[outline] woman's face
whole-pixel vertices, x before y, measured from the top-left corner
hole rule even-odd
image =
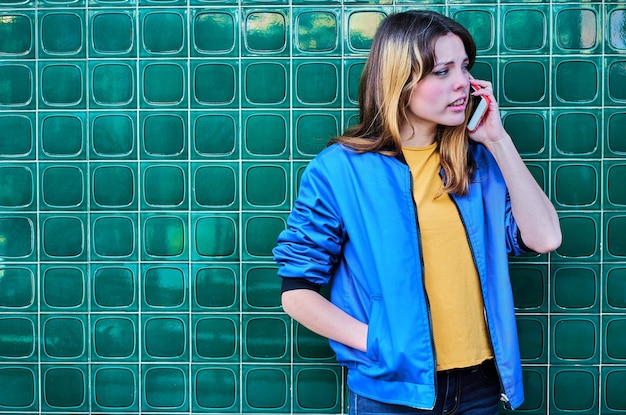
[[[407,111],[408,122],[416,134],[433,134],[438,125],[451,126],[461,125],[465,120],[465,111],[468,100],[470,75],[468,69],[469,60],[462,40],[455,34],[450,33],[440,37],[435,41],[435,63],[432,72],[424,76],[415,86],[409,99]]]

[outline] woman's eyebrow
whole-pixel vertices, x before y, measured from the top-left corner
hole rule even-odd
[[[455,63],[455,60],[448,60],[450,61],[436,62],[435,61],[434,66],[447,66]],[[469,58],[467,57],[465,58],[464,58],[462,62],[464,63],[469,62]]]

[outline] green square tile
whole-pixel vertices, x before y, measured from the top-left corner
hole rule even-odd
[[[624,331],[626,328],[626,319],[618,316],[608,316],[603,319],[603,352],[602,363],[611,363],[624,364],[626,361],[626,340],[624,336]]]
[[[289,102],[289,64],[285,61],[274,60],[270,61],[258,60],[244,64],[242,85],[244,97],[244,107],[248,108],[257,106],[262,107],[269,106],[282,108],[288,106]]]
[[[580,163],[564,162],[562,163],[555,163],[553,169],[554,175],[553,179],[554,191],[554,198],[556,203],[559,208],[593,209],[600,207],[601,173],[600,164],[592,162]]]
[[[341,95],[339,89],[341,78],[341,63],[338,61],[322,61],[318,59],[314,61],[299,61],[293,65],[293,75],[294,107],[338,107],[340,103],[340,99]]]
[[[626,397],[623,392],[623,386],[626,381],[626,368],[622,366],[608,368],[601,373],[602,402],[601,413],[604,414],[616,414],[623,413],[626,409]]]
[[[626,214],[622,213],[605,213],[603,220],[605,227],[604,257],[606,261],[624,261],[626,258]]]
[[[68,361],[85,361],[87,357],[88,347],[88,328],[86,316],[66,315],[57,314],[52,316],[46,316],[41,319],[41,338],[42,360],[51,361],[57,360]]]
[[[37,410],[39,401],[38,396],[39,391],[38,372],[36,366],[24,365],[9,365],[5,366],[0,366],[0,381],[4,386],[0,390],[0,404],[4,407],[27,411],[30,410]]]
[[[288,317],[267,315],[256,315],[251,317],[244,316],[242,337],[244,352],[243,361],[264,361],[276,363],[289,361],[290,338],[288,330]]]
[[[137,266],[125,266],[104,265],[92,267],[93,280],[91,309],[94,311],[109,311],[132,312],[138,310],[138,277]]]
[[[184,59],[150,60],[145,60],[141,60],[140,75],[139,74],[141,104],[142,108],[170,108],[168,109],[183,107],[187,105],[187,81],[188,64]]]
[[[516,110],[508,111],[502,111],[503,124],[506,130],[512,138],[520,155],[525,158],[539,158],[543,159],[548,158],[550,154],[549,139],[550,128],[548,123],[549,115],[547,111],[529,110]]]
[[[165,9],[147,8],[149,9],[140,9],[139,21],[141,36],[141,49],[140,56],[144,57],[153,56],[167,56],[174,57],[187,55],[187,12],[182,9],[169,8]]]
[[[622,162],[609,162],[611,161],[605,163],[604,167],[605,179],[605,198],[604,200],[605,206],[613,206],[617,208],[623,208],[626,204],[626,191],[623,184],[626,179],[626,163]]]
[[[600,339],[599,317],[591,315],[579,316],[576,315],[572,316],[566,316],[552,317],[550,322],[551,330],[552,347],[550,361],[551,365],[576,364],[598,364],[600,361],[599,351]]]
[[[538,5],[526,6],[505,6],[502,14],[501,29],[501,40],[502,38],[501,51],[502,54],[545,54],[549,52],[549,41],[551,14],[548,6]]]
[[[184,165],[159,163],[143,163],[142,168],[141,185],[143,189],[142,205],[151,210],[158,209],[177,210],[188,209],[187,198],[187,185],[186,170]]]
[[[626,11],[621,4],[615,5],[607,5],[606,16],[608,27],[606,32],[607,34],[604,38],[605,44],[612,50],[619,53],[626,50]]]
[[[4,268],[2,273],[3,277],[0,280],[0,309],[9,311],[14,310],[18,310],[24,312],[31,311],[37,304],[35,303],[37,290],[39,285],[35,277],[36,269],[32,266],[25,265],[23,266],[8,266]]]
[[[138,407],[139,398],[138,400],[139,371],[136,365],[130,366],[103,365],[99,366],[92,366],[92,405],[102,411],[112,411],[119,410],[136,411]]]
[[[193,324],[193,361],[201,361],[222,362],[239,360],[239,347],[241,335],[239,319],[236,317],[219,314],[213,315],[203,315],[194,319]],[[207,397],[206,401],[214,400]]]
[[[137,196],[139,181],[136,165],[124,163],[106,164],[108,163],[91,163],[91,184],[92,188],[90,193],[92,198],[91,208],[93,211],[104,210],[113,210],[117,211],[124,210],[136,209],[138,202],[138,194]]]
[[[244,52],[245,55],[259,55],[286,56],[289,51],[289,35],[288,11],[284,9],[275,8],[273,9],[244,9],[244,14],[242,18],[242,24]]]
[[[60,214],[58,215],[41,215],[41,252],[42,258],[49,260],[85,260],[87,255],[86,236],[89,228],[85,215],[76,215]]]
[[[574,213],[564,213],[560,215],[560,221],[563,237],[563,241],[561,245],[551,256],[553,261],[597,261],[600,249],[601,224],[599,215],[592,213],[587,213],[583,215]]]
[[[89,387],[89,379],[87,366],[82,365],[46,365],[41,368],[41,379],[42,397],[41,412],[54,411],[85,411],[88,406],[89,399],[88,395]]]
[[[240,274],[239,267],[229,264],[201,264],[195,263],[192,270],[193,274],[191,293],[194,311],[211,311],[234,312],[239,310]]]
[[[549,371],[551,388],[550,404],[549,409],[550,413],[564,414],[574,411],[593,413],[598,413],[599,408],[598,383],[598,367],[573,367],[551,367]]]
[[[192,68],[193,72],[192,77],[192,86],[194,101],[194,107],[203,107],[208,106],[224,108],[236,107],[239,101],[239,78],[238,63],[234,61],[230,62],[221,59],[219,62],[213,61],[200,63]]]
[[[298,323],[294,323],[294,334],[293,338],[295,355],[294,356],[294,362],[302,363],[325,362],[329,362],[334,361],[335,355],[330,347],[329,340],[314,333],[305,327]]]
[[[358,107],[359,99],[359,91],[362,73],[366,62],[362,59],[356,59],[347,61],[346,60],[344,72],[345,76],[344,83],[344,99],[343,106]]]
[[[137,96],[136,93],[136,85],[135,62],[125,62],[120,60],[114,62],[98,63],[90,65],[90,78],[92,82],[90,101],[91,108],[112,108],[123,109],[136,107]]]
[[[567,110],[562,111],[554,111],[553,118],[554,151],[552,153],[552,157],[583,157],[587,158],[600,157],[601,145],[602,140],[601,133],[602,118],[600,111],[586,110],[588,111]]]
[[[119,58],[130,57],[136,54],[137,40],[135,36],[137,22],[135,10],[112,9],[98,10],[92,10],[89,15],[92,41],[90,44],[90,56],[95,57],[115,57]]]
[[[239,392],[240,388],[239,375],[240,370],[238,366],[233,366],[221,365],[217,366],[193,365],[192,368],[193,389],[192,394],[194,397],[193,407],[195,411],[203,412],[206,411],[222,413],[233,413],[240,412],[239,405]]]
[[[290,144],[289,135],[290,117],[288,112],[280,111],[264,111],[254,110],[254,111],[244,111],[242,124],[243,128],[243,141],[244,159],[287,159],[289,156]]]
[[[315,10],[304,9],[302,10],[296,9],[292,17],[295,21],[293,47],[293,53],[297,55],[303,55],[314,54],[327,56],[340,54],[340,50],[341,28],[342,28],[340,11],[336,9]]]
[[[143,159],[168,159],[173,160],[186,159],[188,154],[186,114],[177,112],[142,112],[140,115],[140,139]]]
[[[0,114],[0,159],[35,159],[35,113],[23,113],[21,114]]]
[[[617,110],[607,109],[605,113],[606,126],[605,126],[607,138],[603,140],[604,144],[605,152],[604,156],[608,158],[613,157],[626,157],[626,136],[620,133],[626,126],[626,112],[618,109]]]
[[[355,8],[344,12],[344,19],[346,26],[346,32],[344,36],[346,40],[346,49],[344,53],[353,54],[368,54],[376,30],[384,18],[389,14],[391,14],[391,10],[361,10]]]
[[[166,315],[142,315],[143,348],[141,353],[143,361],[188,361],[189,357],[189,348],[188,341],[190,329],[187,315],[171,313]]]
[[[553,266],[550,286],[552,295],[550,308],[552,312],[563,312],[574,313],[576,312],[595,313],[599,312],[600,294],[600,286],[601,276],[599,266],[587,265],[559,265]]]
[[[191,229],[194,247],[194,257],[198,259],[207,259],[221,261],[235,261],[239,259],[239,221],[237,215],[215,214],[193,215]]]
[[[136,141],[136,116],[133,112],[119,113],[111,113],[105,112],[101,113],[95,112],[90,112],[90,134],[91,140],[90,159],[136,159],[137,150]]]
[[[528,414],[539,415],[547,413],[547,405],[549,400],[547,367],[543,366],[526,366],[522,368],[522,375],[524,387],[524,401],[518,410]],[[506,414],[512,414],[517,412],[511,411],[505,409],[501,409],[501,413]]]
[[[60,61],[39,61],[39,98],[38,103],[40,109],[50,108],[61,109],[84,109],[86,106],[87,98],[85,80],[87,79],[86,62],[78,60],[74,61],[70,60]],[[21,72],[26,71],[22,67]],[[10,74],[14,77],[18,74]]]
[[[143,256],[146,259],[166,259],[173,260],[184,258],[188,250],[189,236],[186,227],[187,220],[186,215],[178,216],[166,212],[163,214],[144,214],[141,220]]]
[[[517,327],[519,342],[521,360],[525,363],[548,363],[548,349],[549,339],[548,334],[549,330],[547,316],[519,316],[517,319]]]
[[[15,12],[3,13],[0,23],[0,53],[6,56],[10,56],[14,58],[34,58],[34,29],[37,24],[34,13],[30,12],[18,13]]]
[[[58,312],[77,311],[86,311],[88,301],[86,293],[87,291],[88,278],[86,270],[84,266],[68,265],[41,266],[41,300],[40,309],[43,311],[54,311]]]
[[[494,53],[497,42],[496,38],[497,10],[495,7],[477,7],[464,5],[464,6],[451,8],[449,16],[463,25],[471,34],[475,42],[478,54],[489,54]]]
[[[4,235],[0,243],[0,256],[9,260],[16,261],[34,260],[35,252],[34,241],[36,241],[37,229],[36,225],[37,221],[34,216],[26,215],[6,215],[0,218],[0,234]]]
[[[35,165],[18,165],[13,164],[9,165],[0,166],[0,182],[4,184],[0,190],[0,207],[7,210],[18,209],[30,209],[35,208],[36,199],[33,194],[37,184],[35,169]]]
[[[164,365],[142,365],[142,377],[141,381],[143,386],[141,407],[142,411],[149,412],[147,411],[185,412],[189,410],[188,391],[188,387],[189,380],[187,375],[189,370],[188,366],[178,366],[170,364]]]
[[[39,57],[59,57],[64,56],[68,58],[85,58],[85,39],[86,21],[84,11],[76,10],[45,12],[39,14],[40,41],[41,39]]]
[[[601,82],[602,64],[600,59],[587,57],[583,59],[570,57],[568,58],[555,58],[553,62],[553,71],[554,75],[553,90],[553,106],[560,106],[583,105],[585,106],[600,105],[602,97],[601,88]]]
[[[543,106],[548,103],[549,91],[549,86],[548,77],[550,73],[550,64],[548,59],[539,56],[535,58],[516,58],[508,57],[501,61],[501,70],[499,82],[500,87],[499,102],[501,106]]]
[[[281,300],[280,296],[281,288],[281,280],[277,275],[277,268],[273,266],[263,265],[264,266],[250,265],[246,265],[243,270],[244,274],[244,279],[242,287],[244,295],[244,309],[250,311],[271,311],[281,311]]]
[[[16,61],[14,62],[6,61],[0,64],[0,77],[6,86],[0,90],[0,105],[11,108],[20,109],[34,109],[36,101],[34,94],[36,89],[32,82],[35,77],[36,70],[34,69],[34,65],[23,62]]]
[[[608,101],[622,106],[626,100],[626,88],[624,83],[626,78],[624,74],[626,67],[626,60],[618,58],[607,58],[605,62],[606,68],[607,78],[605,90]]]
[[[238,166],[232,164],[212,163],[192,166],[191,178],[194,191],[192,209],[201,210],[234,210],[238,208],[238,204],[239,194],[238,190],[239,184],[237,180]]]
[[[143,280],[143,288],[141,296],[143,300],[142,309],[156,311],[171,311],[184,310],[188,309],[188,302],[189,282],[186,265],[169,263],[167,264],[154,264],[144,265],[142,270]]]
[[[239,16],[238,9],[222,7],[218,9],[212,10],[201,9],[203,8],[192,9],[193,15],[190,22],[192,34],[192,55],[205,56],[237,56],[239,49]]]
[[[471,74],[474,78],[488,81],[492,82],[494,90],[496,93],[499,91],[499,87],[497,83],[494,79],[498,69],[498,64],[496,60],[491,58],[487,58],[477,57],[476,61],[471,69]]]
[[[531,312],[547,312],[548,308],[547,293],[548,281],[547,266],[535,264],[517,263],[510,265],[510,276],[514,299],[515,308],[518,313]]]
[[[342,133],[341,116],[340,112],[330,111],[294,111],[293,120],[293,126],[294,154],[301,158],[311,159],[318,153],[325,148],[330,140]]]
[[[58,164],[44,164],[40,166],[41,177],[40,180],[40,186],[41,192],[40,205],[48,210],[70,210],[85,209],[87,200],[86,193],[86,184],[88,176],[87,166],[81,163],[76,165]]]
[[[288,164],[266,163],[244,163],[242,175],[244,199],[244,208],[253,210],[264,209],[288,210],[289,206],[289,189],[288,184],[290,179],[289,168]]]
[[[96,361],[114,361],[126,363],[138,360],[138,329],[137,316],[126,313],[122,315],[113,315],[99,316],[92,320],[92,359]]]
[[[39,157],[43,158],[60,159],[85,159],[87,137],[86,126],[86,122],[82,114],[62,112],[56,113],[48,113],[39,120],[39,130],[40,153]]]
[[[289,392],[290,384],[289,366],[258,366],[246,365],[243,369],[243,383],[241,387],[243,388],[243,412],[271,411],[284,412],[289,410],[290,400]]]
[[[553,7],[554,19],[554,44],[555,52],[560,53],[597,53],[602,44],[601,40],[602,16],[597,5],[588,5],[558,5]]]
[[[239,158],[240,137],[239,128],[239,115],[235,112],[214,112],[204,111],[200,113],[192,113],[190,124],[191,144],[193,159],[225,159],[230,160]]]
[[[335,366],[318,366],[314,367],[303,367],[297,368],[294,372],[294,404],[296,404],[296,410],[303,411],[314,411],[322,413],[328,413],[340,411],[340,407],[343,381],[340,369]]]
[[[37,358],[38,345],[39,341],[37,340],[38,326],[37,320],[31,316],[15,316],[5,315],[0,318],[0,333],[4,334],[0,339],[0,361],[14,360],[25,361],[31,361]]]
[[[244,252],[244,259],[267,260],[271,260],[272,256],[272,250],[275,246],[276,240],[280,232],[286,228],[286,218],[282,215],[257,213],[259,214],[248,214],[244,216],[243,221],[244,228],[242,233]]]
[[[137,252],[138,240],[137,232],[138,224],[137,216],[109,215],[91,215],[92,227],[91,231],[92,247],[92,254],[94,259],[111,260],[136,260],[138,256]]]

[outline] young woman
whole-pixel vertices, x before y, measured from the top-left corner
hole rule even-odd
[[[562,239],[556,210],[530,174],[503,127],[491,83],[473,79],[469,71],[475,61],[475,45],[468,31],[455,21],[434,12],[414,11],[391,15],[379,26],[362,76],[360,92],[360,123],[337,138],[311,162],[302,178],[299,194],[285,230],[279,237],[274,253],[283,282],[282,299],[284,310],[303,325],[329,339],[340,364],[347,366],[351,414],[497,414],[500,400],[513,409],[523,402],[523,388],[513,302],[508,270],[508,255],[532,251],[544,253],[557,249]],[[490,102],[486,116],[475,131],[466,130],[470,104],[470,82],[481,88],[473,94],[486,96]],[[331,284],[330,302],[318,292],[323,284]]]

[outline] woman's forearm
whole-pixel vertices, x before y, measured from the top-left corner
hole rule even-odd
[[[322,336],[344,344],[357,350],[366,351],[367,345],[367,325],[354,318],[337,307],[320,294],[314,291],[306,289],[297,289],[284,292],[282,296],[282,302],[283,308],[291,317],[310,330]]]

